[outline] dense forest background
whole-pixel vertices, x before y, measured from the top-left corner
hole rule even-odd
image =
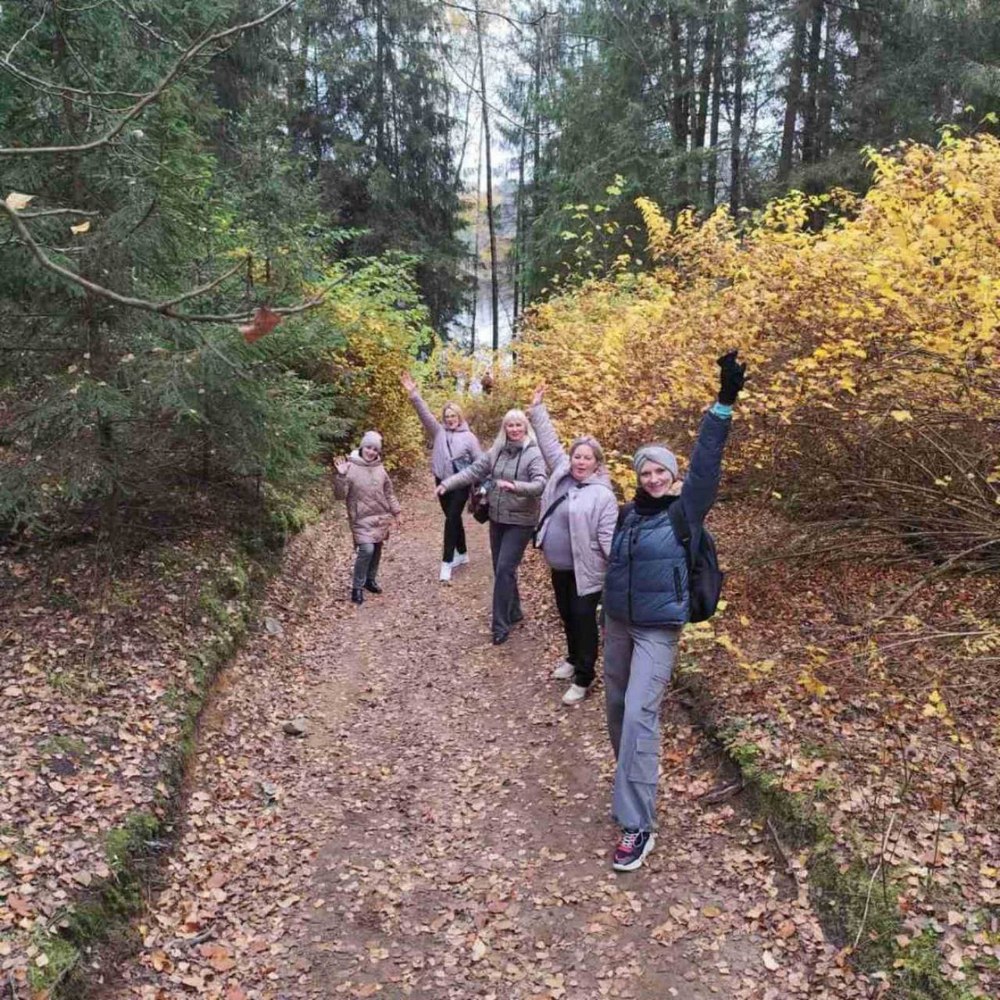
[[[993,2],[868,2],[712,0],[483,4],[419,0],[109,0],[75,7],[51,0],[0,3],[0,153],[6,202],[0,220],[0,523],[7,532],[69,522],[113,536],[125,522],[165,523],[209,489],[253,503],[309,480],[322,457],[359,423],[390,411],[395,389],[379,382],[379,350],[422,358],[450,339],[459,349],[501,345],[496,316],[503,307],[516,316],[570,281],[617,266],[640,270],[650,266],[635,197],[650,196],[672,217],[689,205],[702,214],[727,204],[737,221],[792,187],[819,193],[841,185],[862,193],[871,179],[862,150],[906,139],[933,141],[944,124],[994,131],[1000,99],[1000,4]],[[472,322],[488,294],[492,331]],[[257,339],[282,318],[281,337]]]

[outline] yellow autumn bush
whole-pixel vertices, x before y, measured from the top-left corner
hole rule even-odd
[[[566,437],[587,429],[612,448],[619,482],[629,481],[624,458],[643,440],[664,436],[682,452],[716,386],[715,356],[738,346],[753,375],[740,405],[739,430],[729,467],[763,477],[799,502],[805,516],[863,514],[886,531],[934,535],[938,548],[957,555],[969,548],[1000,561],[1000,145],[992,135],[961,139],[947,133],[939,148],[913,144],[892,152],[869,153],[875,181],[863,200],[842,191],[811,197],[796,193],[768,205],[748,228],[738,229],[724,208],[701,224],[688,212],[669,222],[648,199],[637,203],[647,225],[653,272],[589,282],[533,309],[519,346],[518,389],[523,396],[536,381],[549,383],[549,398]]]
[[[421,465],[426,457],[423,432],[399,380],[400,374],[413,368],[415,353],[431,339],[426,310],[419,303],[416,288],[402,276],[399,268],[374,259],[353,274],[334,271],[330,277],[345,279],[336,294],[322,304],[322,319],[342,333],[345,343],[331,358],[332,375],[352,401],[353,412],[349,416],[366,428],[377,429],[385,439],[385,460],[388,468],[408,470]]]

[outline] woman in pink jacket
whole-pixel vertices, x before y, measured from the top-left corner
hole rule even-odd
[[[445,404],[439,422],[420,395],[415,382],[408,373],[402,373],[400,380],[426,431],[433,444],[431,465],[436,487],[445,479],[472,464],[483,452],[476,436],[469,428],[458,405],[452,401]],[[443,582],[450,581],[453,568],[469,562],[462,514],[469,495],[469,486],[438,496],[445,518],[442,560],[439,579]]]
[[[579,703],[587,696],[594,681],[599,637],[596,611],[600,600],[618,514],[618,508],[600,445],[591,435],[575,438],[568,452],[562,448],[543,401],[544,386],[537,387],[528,414],[550,475],[541,498],[541,515],[535,538],[549,565],[557,607],[563,624],[568,649],[566,657],[556,665],[552,675],[557,679],[573,679],[562,700],[567,706]]]
[[[336,462],[335,496],[346,501],[348,518],[356,548],[356,556],[352,580],[351,599],[353,603],[363,604],[365,590],[377,594],[383,592],[376,579],[384,543],[401,510],[390,479],[382,463],[382,437],[377,431],[369,430],[362,437],[359,448],[347,458]]]

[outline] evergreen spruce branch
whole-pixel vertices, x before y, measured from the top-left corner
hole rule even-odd
[[[156,101],[169,86],[180,76],[184,69],[208,47],[266,23],[290,8],[296,0],[284,0],[279,5],[260,17],[214,33],[193,44],[183,53],[155,87],[140,97],[105,134],[84,144],[54,146],[0,147],[0,156],[21,156],[88,152],[106,145],[119,135],[128,123],[140,115],[144,109]]]
[[[254,309],[228,314],[192,314],[180,313],[175,310],[176,305],[208,293],[245,265],[245,261],[241,261],[228,271],[206,284],[190,290],[172,299],[159,302],[123,295],[89,280],[76,272],[59,264],[51,259],[31,234],[17,212],[8,206],[5,201],[0,201],[0,208],[10,219],[15,230],[41,266],[93,294],[122,306],[189,322],[212,323],[243,322],[253,317]],[[294,306],[272,308],[271,312],[284,316],[302,313],[322,303],[331,288],[347,280],[347,275],[328,285],[319,295]]]

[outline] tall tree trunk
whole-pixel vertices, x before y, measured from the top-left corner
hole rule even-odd
[[[712,0],[707,11],[701,63],[699,70],[697,100],[694,104],[695,109],[692,132],[692,150],[703,150],[705,145],[716,35],[716,1]],[[700,201],[703,170],[703,161],[699,159],[696,165],[694,197]]]
[[[521,128],[518,161],[518,177],[516,197],[516,209],[514,255],[513,298],[513,318],[515,325],[520,312],[520,302],[524,249],[523,245],[524,227],[524,207],[526,140],[525,130]]]
[[[811,0],[798,0],[792,12],[793,22],[793,31],[788,61],[789,73],[785,97],[785,108],[782,133],[782,140],[777,173],[777,178],[780,183],[786,182],[791,173],[793,161],[797,119],[800,111],[802,87],[803,61],[806,37],[806,26],[808,11]]]
[[[721,111],[721,103],[724,83],[723,74],[723,56],[726,39],[725,22],[723,18],[723,10],[720,0],[714,6],[713,22],[715,26],[715,34],[712,58],[712,85],[709,133],[709,144],[711,148],[706,179],[707,203],[710,209],[716,205],[718,166],[718,151]]]
[[[710,94],[714,63],[718,13],[717,2],[713,0],[707,12],[701,64],[699,69],[697,107],[694,122],[692,148],[704,148],[708,118]]]
[[[533,63],[533,81],[532,85],[534,114],[533,121],[534,132],[533,136],[530,216],[527,222],[525,238],[525,247],[531,246],[533,255],[534,225],[540,215],[541,195],[540,183],[541,179],[541,109],[540,98],[542,67],[542,38],[543,22],[539,17],[534,25],[535,33],[535,47]],[[525,306],[529,298],[529,290],[526,285],[523,292]],[[536,277],[533,265],[531,272],[533,283]]]
[[[386,115],[385,102],[385,56],[384,45],[383,0],[376,0],[376,158],[376,162],[380,165],[385,165],[385,119]]]
[[[671,3],[668,10],[668,18],[670,39],[671,87],[671,120],[672,144],[677,164],[674,174],[675,178],[675,201],[680,204],[687,200],[687,187],[684,174],[684,155],[687,151],[687,139],[688,121],[685,109],[684,91],[683,42],[681,24],[676,4]]]
[[[804,164],[813,163],[818,160],[818,136],[819,118],[818,105],[821,89],[821,68],[822,34],[825,5],[824,0],[813,0],[810,21],[808,52],[806,70],[808,82],[804,107],[802,138],[802,160]]]
[[[749,29],[746,0],[735,0],[735,35],[733,104],[731,130],[730,169],[730,210],[735,218],[741,204],[742,168],[742,131],[744,60],[748,41]]]
[[[829,155],[831,143],[834,92],[836,84],[836,47],[837,9],[833,4],[827,8],[826,23],[826,32],[822,71],[822,81],[818,109],[817,146],[817,160],[825,159]]]
[[[482,162],[483,134],[483,123],[481,119],[477,149],[477,172],[475,193],[476,199],[474,217],[473,281],[472,316],[470,348],[470,354],[474,354],[476,347],[476,333],[478,313],[479,270],[480,260],[480,243],[479,239],[481,214]]]
[[[494,351],[499,350],[499,292],[497,250],[494,211],[491,160],[491,139],[485,70],[482,22],[482,17],[479,0],[476,0],[475,10],[478,57],[479,61],[483,127],[485,142],[485,159],[488,226],[490,245],[492,331],[492,346]]]

